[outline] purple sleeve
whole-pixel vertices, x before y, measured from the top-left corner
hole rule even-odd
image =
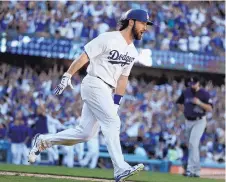
[[[6,135],[6,128],[2,128],[1,130],[0,128],[0,139],[4,139]]]
[[[32,137],[32,129],[29,127],[27,127],[27,133],[29,137]]]
[[[203,102],[207,104],[210,104],[212,107],[213,109],[213,102],[212,98],[211,98],[209,93],[207,91],[205,95],[205,100]]]
[[[11,125],[8,130],[7,135],[11,140],[12,137],[12,132]]]

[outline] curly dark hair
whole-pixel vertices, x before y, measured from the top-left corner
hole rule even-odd
[[[130,20],[119,20],[118,25],[119,29],[118,27],[119,31],[121,31],[128,27],[129,21]]]

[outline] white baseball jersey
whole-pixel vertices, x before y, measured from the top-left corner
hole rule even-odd
[[[138,52],[133,43],[128,45],[126,41],[122,35],[119,31],[114,31],[112,32],[108,32],[101,34],[96,38],[91,41],[84,46],[85,51],[89,58],[90,63],[87,69],[87,73],[92,76],[100,77],[103,80],[114,87],[116,87],[118,78],[121,76],[119,75],[129,76],[131,70],[134,63],[138,57]]]

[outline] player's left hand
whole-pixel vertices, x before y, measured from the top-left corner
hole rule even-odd
[[[199,99],[195,97],[194,97],[192,101],[192,103],[197,104],[195,105],[200,105],[201,102],[200,99]]]

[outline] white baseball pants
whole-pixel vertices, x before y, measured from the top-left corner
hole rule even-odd
[[[99,156],[99,141],[98,136],[95,136],[95,137],[88,141],[87,144],[88,150],[83,160],[81,160],[80,164],[82,165],[80,166],[84,166],[83,167],[88,165],[89,163],[89,168],[94,169],[92,168],[96,168]]]
[[[26,144],[22,143],[12,143],[11,145],[12,161],[13,164],[17,164],[17,165],[21,164],[28,165],[27,157],[29,152],[27,147]]]
[[[64,152],[63,164],[66,165],[66,166],[71,168],[74,167],[74,146],[63,146],[62,148],[63,154]]]
[[[57,146],[53,146],[52,148],[48,148],[47,153],[48,151],[48,158],[49,162],[53,163],[53,164],[59,160],[59,152]]]
[[[82,161],[85,154],[84,147],[85,149],[85,147],[84,143],[79,143],[77,144],[76,144],[74,148],[75,148],[76,153],[77,157],[79,163]]]
[[[88,75],[83,79],[81,86],[81,96],[84,102],[81,117],[80,123],[74,128],[68,129],[61,132],[55,134],[41,135],[42,138],[46,143],[49,147],[53,145],[73,145],[78,143],[87,141],[95,135],[98,131],[99,127],[101,127],[101,130],[105,138],[108,151],[110,155],[114,168],[114,175],[115,177],[123,172],[129,168],[130,168],[130,165],[124,161],[120,143],[120,130],[121,122],[112,98],[112,89],[99,78]]]

